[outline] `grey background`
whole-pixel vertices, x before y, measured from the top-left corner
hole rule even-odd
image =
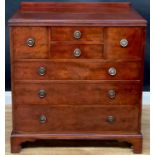
[[[149,91],[150,89],[150,1],[148,0],[82,0],[84,1],[80,0],[68,0],[67,2],[131,2],[134,8],[148,21],[147,34],[147,40],[145,54],[145,60],[144,77],[144,89],[145,91]],[[5,25],[6,40],[5,50],[6,48],[5,59],[5,87],[6,91],[7,91],[11,90],[11,86],[10,67],[10,62],[9,41],[9,37],[8,22],[7,24],[8,19],[12,16],[19,7],[19,5],[22,0],[6,0],[6,4],[5,9],[6,10],[5,15],[6,20]],[[28,2],[46,2],[46,0],[25,0]],[[65,0],[57,0],[57,2],[65,2],[67,1]],[[47,2],[51,1],[52,3],[52,0],[48,0]]]

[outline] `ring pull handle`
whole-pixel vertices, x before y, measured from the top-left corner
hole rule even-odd
[[[114,89],[113,91],[112,89],[108,91],[108,96],[110,99],[114,99],[116,97],[116,93]]]
[[[42,123],[42,124],[46,123],[47,119],[45,115],[41,115],[39,119],[40,123]]]
[[[38,95],[41,99],[42,98],[46,97],[46,91],[42,89],[40,91],[39,89]]]
[[[80,57],[81,53],[81,50],[78,48],[76,48],[73,53],[75,57]]]
[[[128,40],[126,39],[121,39],[120,44],[120,46],[124,48],[128,46]]]
[[[27,41],[27,46],[32,47],[35,45],[35,39],[33,38],[28,38]]]
[[[115,76],[117,72],[116,68],[112,67],[110,67],[108,71],[109,75],[114,76]]]
[[[39,66],[38,73],[38,74],[42,76],[46,74],[46,68],[41,66],[40,68]]]
[[[74,38],[76,39],[80,39],[81,37],[81,32],[77,30],[74,32]]]
[[[113,124],[116,120],[114,116],[108,116],[106,121],[110,124]]]

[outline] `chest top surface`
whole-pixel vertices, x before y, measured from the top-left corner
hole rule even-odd
[[[146,20],[137,13],[132,7],[130,3],[124,2],[113,2],[109,3],[99,2],[96,3],[92,2],[87,2],[82,3],[72,2],[71,3],[67,2],[61,2],[57,3],[53,2],[22,2],[20,6],[20,8],[16,13],[9,21],[9,25],[12,26],[146,26]]]

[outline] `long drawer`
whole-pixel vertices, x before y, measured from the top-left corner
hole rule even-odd
[[[44,105],[38,106],[40,105],[35,105],[27,106],[19,105],[14,109],[16,109],[16,113],[14,113],[14,125],[16,132],[29,132],[50,133],[70,133],[75,132],[73,133],[96,132],[94,133],[109,131],[117,131],[136,132],[138,128],[138,111],[139,113],[138,107],[134,106],[121,106],[95,107],[87,106],[83,107],[75,106],[61,106],[57,107]]]
[[[60,60],[56,60],[50,61],[52,60],[44,61],[35,61],[31,60],[27,61],[19,61],[14,63],[14,76],[15,80],[137,80],[141,79],[141,73],[142,69],[141,62],[139,61],[132,61],[128,62],[120,61],[108,61],[100,60],[102,61],[96,60],[98,61],[89,60],[91,61],[82,60],[76,61],[78,60],[62,60],[58,59]]]
[[[16,83],[15,81],[14,92],[14,103],[23,105],[24,104],[35,104],[68,105],[81,105],[79,106],[88,105],[131,105],[135,104],[138,105],[141,97],[141,90],[140,83],[138,82],[127,82],[123,81],[117,82],[113,81],[109,82],[101,81],[67,81],[56,81],[30,82],[32,81],[25,82],[17,81]]]

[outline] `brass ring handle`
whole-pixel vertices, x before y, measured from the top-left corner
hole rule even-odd
[[[46,74],[46,68],[44,67],[39,67],[38,72],[38,74],[42,76]]]
[[[121,39],[120,44],[123,48],[127,47],[128,45],[128,40],[126,39]]]
[[[108,116],[106,120],[109,124],[113,124],[116,120],[117,119],[113,116]]]
[[[45,115],[41,115],[39,119],[40,123],[43,123],[41,124],[46,123],[47,119]]]
[[[115,76],[117,72],[116,68],[112,67],[110,67],[108,71],[109,75],[114,76]]]
[[[73,53],[74,53],[75,58],[76,57],[79,57],[81,54],[81,50],[78,48],[76,48]]]
[[[113,91],[112,89],[108,91],[108,96],[110,99],[114,99],[116,97],[116,93],[114,89]]]
[[[27,40],[27,44],[29,47],[33,47],[35,44],[35,39],[33,38],[28,38]]]
[[[42,98],[46,97],[46,91],[42,89],[40,91],[39,89],[38,95],[41,99]]]
[[[76,39],[80,39],[81,37],[81,32],[77,30],[74,32],[74,38]]]

